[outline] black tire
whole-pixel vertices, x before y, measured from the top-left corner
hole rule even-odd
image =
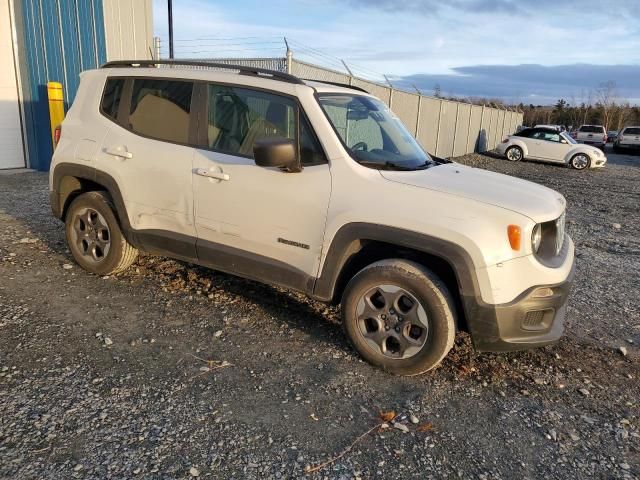
[[[590,167],[591,159],[587,154],[581,153],[576,153],[570,160],[570,165],[573,169],[580,170],[584,170]],[[583,159],[583,158],[586,158],[586,164]]]
[[[510,146],[505,152],[505,157],[510,161],[515,162],[520,161],[524,159],[524,155],[523,151],[520,147],[516,146]]]
[[[613,151],[616,153],[621,153],[621,148],[619,146],[615,145],[613,147]]]
[[[355,275],[347,285],[342,298],[342,322],[344,330],[351,344],[366,361],[389,372],[400,375],[415,375],[423,373],[438,366],[453,346],[455,334],[454,302],[446,286],[433,272],[421,265],[413,262],[399,259],[381,260],[368,266]],[[389,304],[374,313],[384,312],[371,319],[362,319],[374,311],[369,310],[358,313],[370,292],[382,287],[388,289],[392,287],[400,289],[392,295],[402,295],[406,293],[408,298],[400,298],[393,303],[397,305],[408,300],[418,301],[417,309],[422,308],[422,324],[427,326],[423,332],[418,332],[422,327],[411,324],[407,329],[406,324],[414,315],[407,312],[407,317],[397,308],[395,315],[389,314]],[[412,354],[406,358],[400,353],[394,353],[392,348],[385,353],[373,344],[379,345],[377,340],[367,339],[366,335],[379,335],[386,339],[381,342],[388,350],[391,339],[401,347],[396,337],[406,343],[405,332],[423,340],[411,339],[417,343],[404,350],[406,355],[410,349]],[[370,333],[367,326],[372,323],[378,325]],[[398,321],[398,328],[393,327],[394,321]]]
[[[93,191],[82,194],[73,200],[67,212],[65,219],[65,229],[67,242],[74,258],[81,267],[90,272],[99,275],[115,274],[128,268],[136,259],[139,251],[127,241],[120,228],[111,199],[106,192]]]

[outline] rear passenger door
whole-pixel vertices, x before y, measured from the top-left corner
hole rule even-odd
[[[192,133],[195,125],[192,119],[193,82],[161,78],[112,78],[107,81],[101,108],[102,115],[111,121],[96,161],[98,171],[105,172],[116,181],[126,208],[129,222],[139,243],[147,250],[159,253],[165,252],[188,258],[195,258],[195,240],[196,234],[193,213],[192,164],[194,151]]]
[[[331,186],[329,166],[320,144],[296,99],[285,95],[241,86],[202,84],[202,111],[201,146],[194,155],[194,193],[196,226],[198,235],[197,252],[200,260],[223,270],[276,284],[308,291],[318,271]],[[276,168],[259,167],[254,162],[253,145],[256,140],[272,136],[286,137],[298,141],[303,168],[302,172],[292,173]]]

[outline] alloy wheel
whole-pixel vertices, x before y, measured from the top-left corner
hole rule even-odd
[[[513,161],[517,161],[521,160],[522,156],[522,152],[519,148],[515,147],[511,147],[507,152],[507,156],[508,160]]]
[[[425,344],[429,333],[428,321],[426,311],[414,295],[402,288],[394,285],[379,285],[365,292],[357,303],[356,312],[358,331],[366,342],[367,346],[375,352],[394,359],[402,359],[409,358],[417,354]]]
[[[577,169],[583,169],[587,167],[589,163],[589,158],[584,154],[577,154],[572,160],[572,165]]]
[[[111,245],[111,236],[109,228],[105,219],[99,212],[91,208],[83,208],[76,213],[73,220],[72,239],[74,245],[79,252],[85,259],[94,264],[101,263],[108,255]]]

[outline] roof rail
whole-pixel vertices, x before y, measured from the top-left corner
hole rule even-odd
[[[264,68],[211,62],[171,60],[119,60],[105,63],[99,68],[115,68],[138,67],[154,67],[158,65],[191,66],[205,67],[228,70],[237,70],[240,74],[253,76],[270,77],[275,80],[296,84],[305,84],[302,80],[293,75]]]
[[[304,79],[302,80],[327,84],[330,85],[342,87],[356,90],[369,94],[369,92],[363,88],[353,85],[346,84],[338,82],[320,80],[310,79]]]

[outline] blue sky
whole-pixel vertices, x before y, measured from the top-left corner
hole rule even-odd
[[[405,0],[285,1],[281,0],[255,1],[173,0],[176,57],[215,57],[282,56],[284,52],[283,36],[289,38],[295,57],[341,70],[340,59],[344,59],[358,75],[380,80],[383,72],[404,89],[414,84],[430,95],[438,83],[444,95],[502,98],[511,102],[550,104],[562,97],[579,101],[588,99],[590,91],[607,81],[614,81],[621,98],[640,104],[640,0]],[[166,0],[154,0],[154,25],[156,33],[163,41],[163,55],[167,54],[167,27]]]

